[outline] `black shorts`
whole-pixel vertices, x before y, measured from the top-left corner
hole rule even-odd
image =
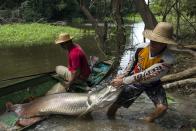
[[[121,93],[119,94],[118,98],[114,104],[116,104],[123,107],[128,108],[143,92],[143,90],[152,101],[155,105],[160,104],[166,105],[167,107],[167,100],[165,91],[160,82],[153,82],[155,83],[147,84],[136,84],[125,86]]]

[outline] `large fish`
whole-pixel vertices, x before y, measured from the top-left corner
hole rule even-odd
[[[90,93],[89,94],[85,93],[64,93],[48,95],[37,99],[29,103],[12,105],[8,106],[10,110],[15,112],[20,118],[17,123],[20,125],[26,126],[36,122],[43,118],[43,116],[47,116],[52,114],[73,115],[82,115],[87,113],[91,111],[106,107],[113,103],[116,99],[121,89],[116,89],[116,88],[112,86],[108,86],[104,88],[97,91],[97,90]]]

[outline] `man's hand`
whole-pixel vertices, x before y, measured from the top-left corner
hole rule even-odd
[[[121,79],[125,77],[122,73],[121,75],[119,75],[114,79]]]
[[[69,81],[64,81],[63,86],[64,84],[65,90],[68,90],[70,88],[71,82]]]
[[[111,83],[113,86],[117,87],[117,88],[122,86],[123,84],[123,78],[118,77],[114,79]]]

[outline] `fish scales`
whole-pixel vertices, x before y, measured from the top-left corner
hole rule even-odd
[[[74,115],[79,115],[84,114],[89,111],[95,110],[106,107],[112,103],[117,97],[120,92],[121,91],[111,86],[108,86],[104,88],[90,93],[89,94],[85,93],[64,93],[47,95],[43,97],[37,99],[29,103],[16,105],[15,104],[16,108],[15,112],[20,116],[25,117],[23,118],[28,118],[36,116],[40,116],[54,114]]]
[[[74,114],[76,115],[83,112],[87,109],[86,101],[87,99],[87,94],[73,93],[66,94],[58,94],[52,95],[47,98],[51,98],[47,100],[49,101],[44,102],[48,105],[46,106],[42,106],[42,107],[39,113],[40,115],[43,114],[57,114],[74,115]],[[44,105],[43,103],[42,105]]]

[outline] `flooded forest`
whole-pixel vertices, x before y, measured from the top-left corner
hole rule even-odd
[[[0,0],[0,118],[0,131],[16,130],[37,131],[151,131],[196,131],[196,0],[70,0]]]

